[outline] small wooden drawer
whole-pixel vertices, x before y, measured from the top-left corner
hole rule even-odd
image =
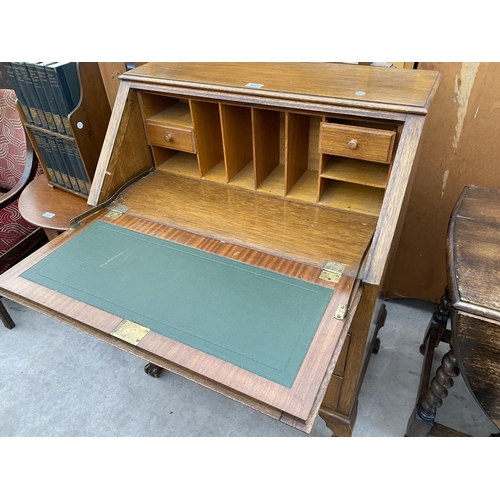
[[[195,136],[193,128],[186,128],[167,125],[161,125],[149,122],[147,124],[147,132],[151,145],[192,153],[196,153],[196,145]]]
[[[384,130],[323,122],[320,126],[319,149],[321,153],[354,158],[382,163],[390,163],[394,146],[396,135],[396,131]]]

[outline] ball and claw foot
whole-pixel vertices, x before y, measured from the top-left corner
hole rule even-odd
[[[164,369],[160,367],[151,363],[148,363],[144,368],[144,370],[148,375],[152,377],[157,378],[160,376]]]

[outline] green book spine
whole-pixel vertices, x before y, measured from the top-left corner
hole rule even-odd
[[[75,109],[78,105],[80,100],[81,91],[80,90],[80,85],[78,75],[77,62],[66,62],[68,63],[63,63],[59,66],[55,66],[56,71],[59,72],[64,91],[68,94],[71,105],[71,109]]]
[[[65,187],[65,184],[57,162],[57,158],[55,157],[54,152],[49,142],[45,133],[39,132],[41,139],[43,145],[48,153],[49,159],[50,159],[49,164],[53,171],[59,186]]]
[[[50,110],[50,107],[40,80],[39,75],[35,63],[31,62],[26,62],[25,64],[33,84],[34,89],[41,107],[41,112],[45,117],[46,121],[48,125],[48,129],[54,132],[57,131],[54,119]]]
[[[53,93],[66,134],[71,137],[73,136],[72,130],[68,116],[70,115],[71,108],[60,86],[58,77],[56,71],[52,66],[58,63],[52,63],[48,64],[44,64],[45,70],[46,71],[48,80],[51,86],[52,92]]]
[[[31,124],[34,123],[28,107],[26,97],[25,99],[24,93],[15,76],[13,68],[11,62],[3,62],[9,80],[11,85],[15,92],[22,109],[24,115],[27,122]]]
[[[67,154],[64,143],[68,141],[60,137],[56,137],[55,139],[61,159],[64,165],[71,184],[72,188],[75,192],[80,192],[79,186],[77,180],[73,166]]]
[[[42,63],[36,63],[35,67],[44,97],[45,105],[47,106],[48,112],[46,111],[47,120],[50,126],[49,119],[53,120],[55,126],[55,130],[61,134],[65,134],[65,129],[61,119],[49,81],[45,69],[42,65]]]
[[[74,145],[72,141],[64,141],[64,146],[66,150],[67,155],[73,167],[73,171],[75,172],[77,182],[81,193],[88,195],[89,193],[84,178],[85,178],[82,173],[81,167],[81,163],[76,157],[73,149]]]
[[[77,70],[77,66],[76,62],[58,62],[47,66],[54,69],[58,80],[59,86],[67,103],[69,113],[73,111],[79,103],[80,95],[80,88]]]
[[[43,137],[42,133],[36,130],[31,130],[31,132],[39,149],[42,161],[49,176],[50,182],[56,185],[60,184],[57,179],[54,171],[51,167],[52,163],[52,160],[50,152],[47,148],[46,142]],[[62,183],[62,177],[61,180]]]
[[[23,71],[20,62],[11,62],[11,66],[13,70],[15,77],[21,88],[26,101],[26,104],[28,108],[34,124],[38,126],[42,126],[42,124],[33,101],[30,88],[25,80],[25,73],[27,73],[27,70]]]
[[[18,64],[20,64],[20,69],[21,71],[28,90],[30,94],[30,98],[35,108],[42,127],[46,129],[49,129],[47,121],[42,109],[42,107],[37,95],[35,87],[29,73],[26,63],[22,62]]]
[[[49,145],[51,149],[54,160],[54,168],[56,168],[56,164],[63,180],[63,185],[68,189],[72,190],[73,188],[64,164],[59,152],[55,139],[52,135],[46,134],[46,138]]]
[[[85,167],[79,151],[77,146],[73,141],[72,143],[73,149],[75,157],[77,161],[82,178],[87,189],[87,192],[90,192],[91,184],[87,171]]]

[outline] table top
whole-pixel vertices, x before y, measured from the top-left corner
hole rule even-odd
[[[69,229],[71,219],[90,209],[85,199],[60,189],[49,186],[46,177],[42,175],[37,177],[25,188],[20,197],[19,202],[19,208],[23,218],[35,226],[58,231],[64,231]]]
[[[452,301],[455,309],[477,314],[500,322],[500,261],[498,257],[500,246],[500,191],[483,187],[467,186],[463,191],[456,205],[450,220],[448,235],[448,280]]]
[[[465,381],[476,400],[493,422],[500,428],[500,261],[498,257],[500,246],[500,191],[476,186],[467,186],[463,191],[456,205],[450,221],[448,236],[448,286],[453,306],[452,323],[452,343],[460,370]]]

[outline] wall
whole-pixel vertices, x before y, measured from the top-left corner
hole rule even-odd
[[[413,297],[438,302],[446,284],[446,236],[448,221],[454,205],[464,186],[471,184],[500,189],[500,63],[419,63],[419,69],[438,70],[441,74],[441,79],[427,119],[416,164],[416,173],[400,242],[388,284],[388,297]]]

